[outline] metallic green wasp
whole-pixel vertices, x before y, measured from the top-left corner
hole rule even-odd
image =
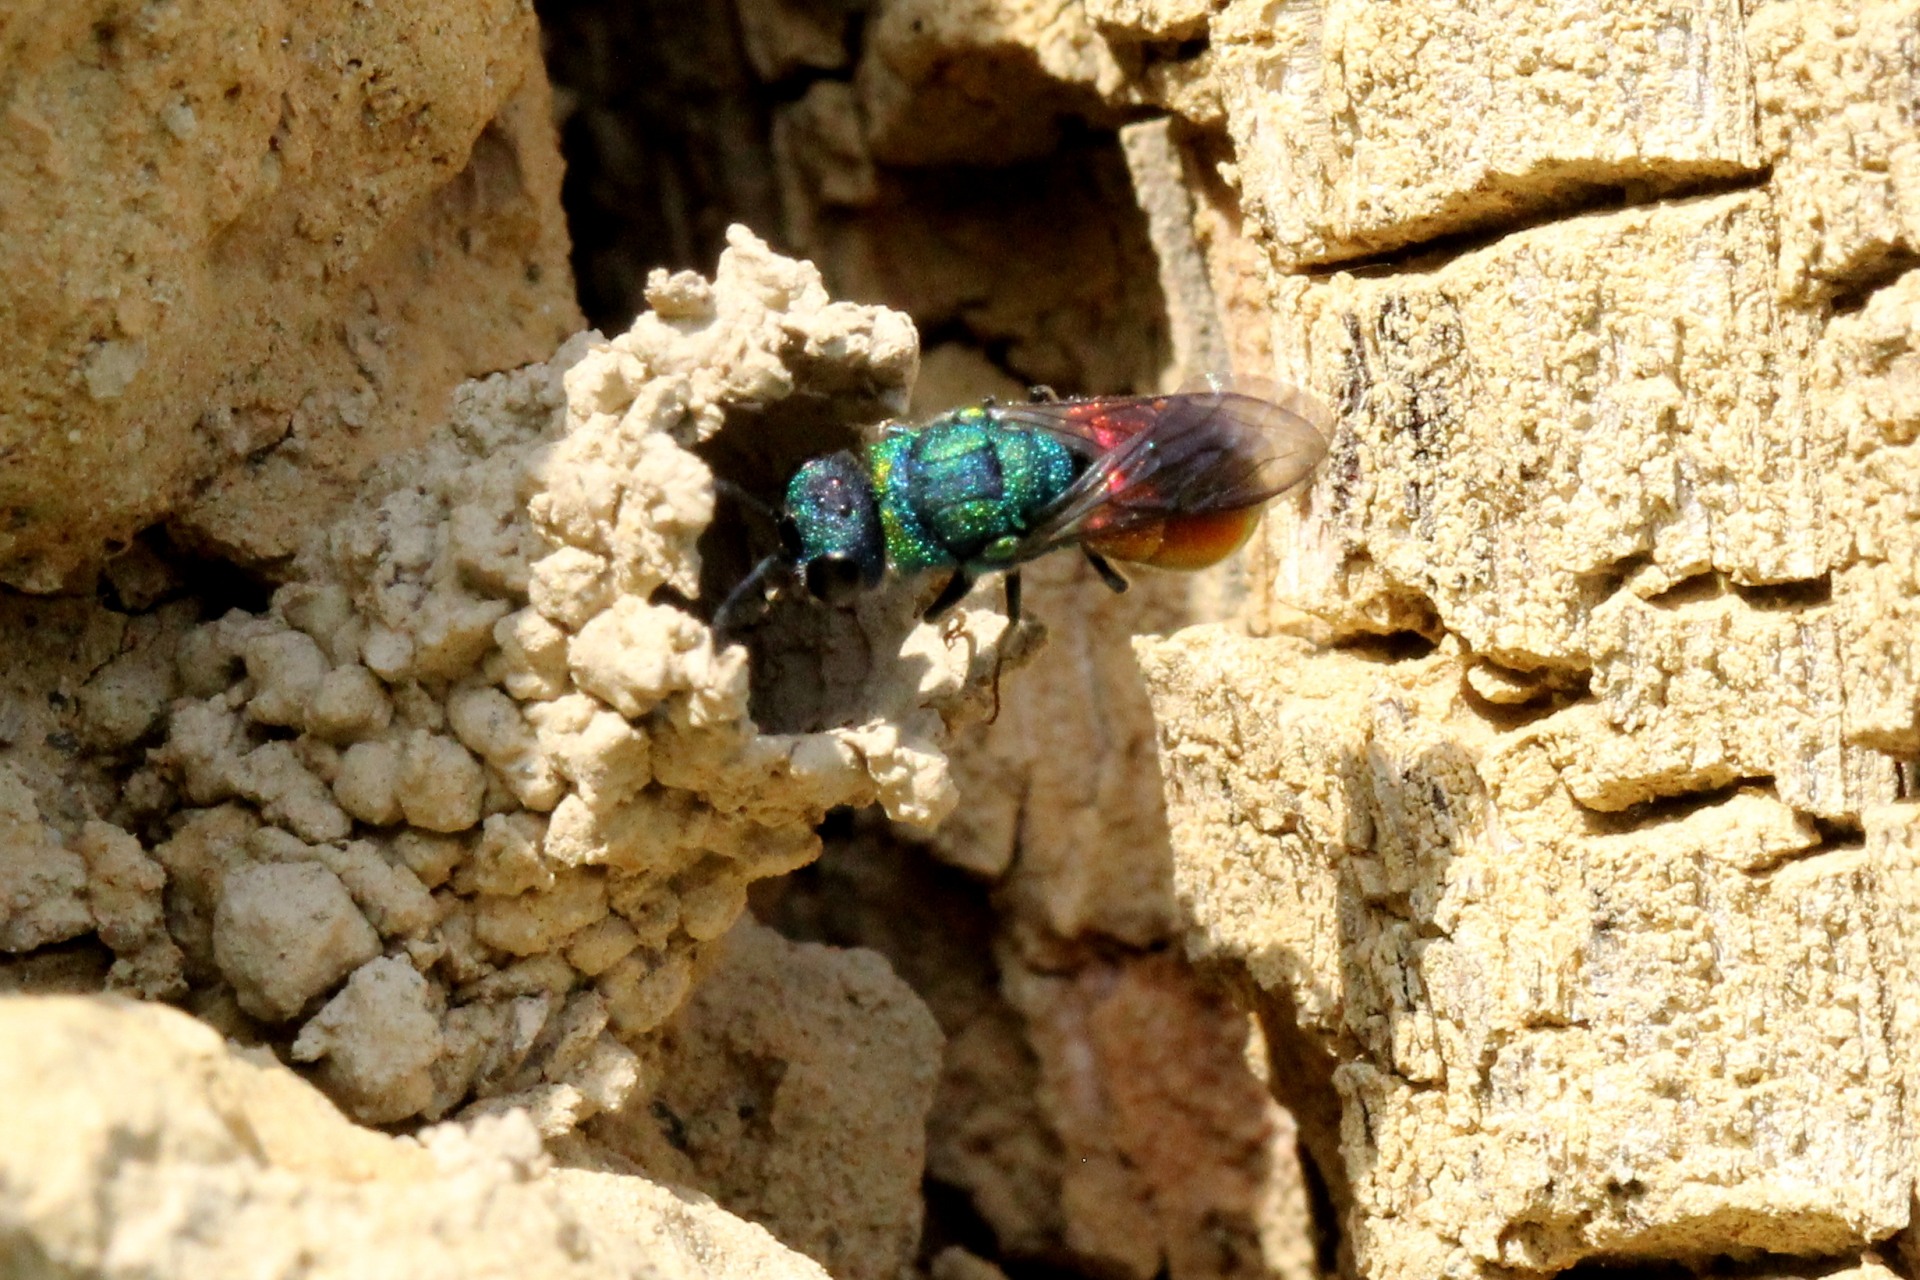
[[[792,477],[779,518],[783,549],[766,558],[723,604],[714,623],[723,633],[741,603],[777,574],[798,580],[814,598],[838,606],[879,585],[889,567],[903,575],[946,570],[951,576],[922,616],[935,619],[959,601],[983,573],[1005,572],[1009,621],[1020,617],[1020,565],[1056,549],[1077,546],[1112,590],[1128,585],[1108,560],[1192,570],[1219,562],[1247,540],[1266,502],[1304,480],[1325,453],[1331,420],[1316,400],[1287,388],[1262,388],[1263,395],[1214,386],[1208,390],[1164,395],[1055,400],[1041,388],[1030,405],[981,404],[953,410],[915,428],[891,423],[862,453],[844,451],[811,460]]]

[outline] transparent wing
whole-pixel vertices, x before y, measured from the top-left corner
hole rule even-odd
[[[1159,396],[1121,397],[997,407],[992,411],[1005,423],[1048,432],[1091,461],[1086,469],[1022,543],[1022,560],[1097,533],[1118,532],[1173,516],[1237,510],[1263,503],[1305,479],[1325,453],[1333,420],[1314,398],[1291,388],[1263,387],[1261,397],[1226,388]]]

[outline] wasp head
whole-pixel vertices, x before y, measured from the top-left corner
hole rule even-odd
[[[856,456],[843,451],[810,461],[794,476],[787,489],[781,534],[810,594],[830,605],[845,605],[861,592],[878,586],[885,570],[885,542],[871,480]]]

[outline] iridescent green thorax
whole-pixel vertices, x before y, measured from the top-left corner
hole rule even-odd
[[[1071,452],[1049,433],[998,425],[986,409],[973,407],[956,411],[914,431],[892,431],[869,447],[868,458],[890,565],[904,573],[971,563],[1004,561],[1042,512],[1071,484],[1081,464]]]

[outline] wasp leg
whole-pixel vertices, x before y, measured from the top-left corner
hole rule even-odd
[[[990,726],[997,721],[1000,709],[1000,682],[1004,660],[1005,648],[1021,618],[1022,581],[1019,570],[1006,573],[1005,580],[1007,626],[995,646],[994,666],[992,675],[993,711],[986,723]]]
[[[1114,569],[1108,561],[1096,552],[1083,547],[1082,549],[1087,559],[1106,586],[1116,593],[1124,593],[1130,585],[1127,579]]]
[[[973,585],[973,576],[963,569],[957,569],[938,595],[923,613],[923,620],[932,621],[948,611],[966,595]]]
[[[1036,384],[1028,388],[1029,403],[1054,403],[1061,399],[1052,387],[1044,384]]]

